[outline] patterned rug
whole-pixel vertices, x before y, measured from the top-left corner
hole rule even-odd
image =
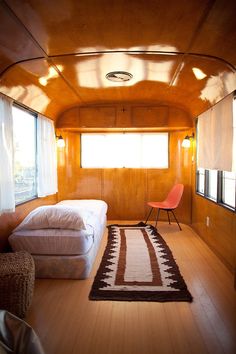
[[[170,301],[192,301],[192,297],[189,292],[171,252],[165,241],[153,226],[140,223],[136,225],[112,225],[108,226],[108,242],[100,265],[94,280],[89,296],[89,300],[150,301],[157,301],[161,302]]]

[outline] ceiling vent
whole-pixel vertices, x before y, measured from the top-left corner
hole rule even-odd
[[[116,82],[122,82],[129,81],[133,76],[132,74],[124,71],[114,71],[106,74],[106,78],[111,81]]]

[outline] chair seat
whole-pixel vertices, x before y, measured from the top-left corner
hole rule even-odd
[[[164,201],[162,202],[148,202],[147,205],[153,208],[165,209],[165,210],[169,209],[167,210],[175,209],[175,206],[171,205],[168,203]]]

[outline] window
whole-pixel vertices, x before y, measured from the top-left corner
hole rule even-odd
[[[83,168],[121,168],[125,167],[130,168],[168,168],[168,133],[139,133],[141,134],[133,133],[110,133],[106,134],[81,134],[81,164]]]
[[[199,168],[197,171],[197,191],[202,194],[204,194],[205,186],[205,170],[203,168]]]
[[[231,172],[223,172],[222,175],[222,203],[234,208],[235,208],[235,188],[236,182],[235,173]]]
[[[197,172],[197,193],[203,195],[207,198],[212,200],[231,209],[235,210],[236,204],[235,200],[236,190],[236,174],[233,172],[220,171],[212,170],[207,170],[200,168]]]
[[[208,174],[207,179],[207,195],[210,199],[217,200],[217,170],[208,170],[207,173]]]
[[[14,105],[12,109],[13,117],[14,162],[14,169],[15,191],[15,200],[16,204],[20,204],[37,196],[36,175],[36,116],[28,111],[25,110]]]

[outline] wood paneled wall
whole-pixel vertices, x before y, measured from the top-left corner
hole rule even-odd
[[[199,235],[208,245],[213,251],[235,275],[235,286],[236,284],[236,214],[232,211],[209,200],[201,196],[196,193],[196,180],[195,176],[196,166],[194,163],[192,170],[192,226]],[[194,144],[193,151],[196,156],[196,144]],[[209,217],[209,226],[206,225],[206,218]]]
[[[57,201],[57,195],[53,195],[45,198],[38,198],[29,202],[28,202],[16,207],[16,211],[13,213],[6,213],[1,215],[0,218],[0,252],[8,248],[8,244],[7,240],[12,231],[25,217],[29,212],[37,207],[42,206],[40,205],[55,204]]]
[[[195,230],[214,252],[224,263],[236,276],[236,215],[234,212],[227,209],[195,193],[196,188],[195,185],[194,169],[192,169],[193,176],[192,178],[193,182],[192,187],[192,226]],[[206,225],[206,218],[209,217],[209,226]]]
[[[210,247],[222,260],[231,271],[236,271],[236,216],[233,212],[210,201],[194,193],[193,200],[193,216],[192,225],[197,232],[201,237]],[[207,215],[209,218],[209,227],[206,226],[206,219]]]
[[[85,169],[80,167],[80,132],[61,131],[66,143],[66,148],[58,150],[58,169],[59,187],[58,196],[59,200],[65,199],[88,198],[97,198],[105,200],[108,204],[108,219],[127,220],[144,220],[148,210],[146,206],[146,202],[152,200],[163,200],[174,183],[183,183],[185,187],[183,198],[176,214],[180,221],[186,223],[191,223],[191,175],[192,155],[191,150],[183,149],[180,144],[187,132],[170,132],[169,147],[169,169],[131,169],[127,168],[119,169]],[[161,218],[166,220],[166,213],[162,212]]]

